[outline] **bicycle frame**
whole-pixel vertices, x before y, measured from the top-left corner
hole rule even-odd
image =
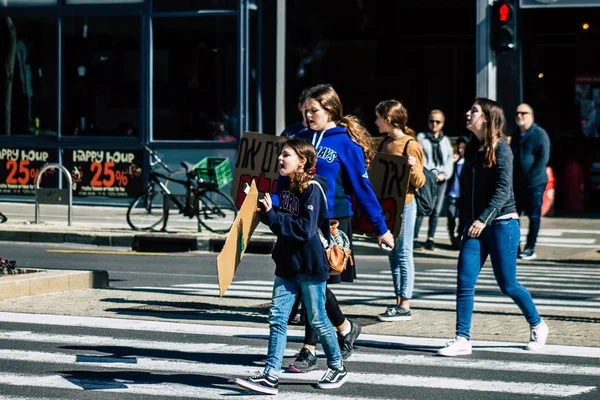
[[[190,192],[192,188],[193,184],[191,179],[182,180],[173,178],[159,172],[151,171],[149,179],[153,183],[158,185],[167,196],[176,206],[182,212],[186,207],[186,205],[182,204],[177,198],[159,178],[165,179],[165,181],[177,183],[183,185],[186,189],[186,198],[189,198]],[[168,202],[165,202],[166,211],[168,212]]]

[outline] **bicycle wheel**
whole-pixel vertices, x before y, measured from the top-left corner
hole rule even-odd
[[[208,189],[200,192],[198,199],[198,212],[197,217],[199,224],[208,230],[215,233],[226,233],[230,230],[237,215],[237,210],[233,201],[229,196],[218,190]]]
[[[161,192],[151,189],[133,200],[129,207],[126,215],[128,223],[132,229],[140,231],[155,230],[164,230],[167,222],[168,215],[166,213],[165,202],[167,195]]]

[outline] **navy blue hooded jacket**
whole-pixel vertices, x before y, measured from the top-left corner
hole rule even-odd
[[[261,219],[277,237],[277,239],[272,255],[276,265],[275,275],[288,280],[309,280],[326,281],[329,277],[329,265],[324,248],[318,233],[319,228],[325,236],[329,238],[329,218],[326,201],[320,189],[311,183],[304,192],[299,195],[288,190],[289,186],[289,178],[283,176],[278,183],[278,205],[274,205],[270,211],[261,213]],[[327,185],[324,179],[318,175],[313,178],[320,183],[323,190],[327,192]]]
[[[381,206],[373,190],[366,170],[363,149],[350,138],[346,129],[339,125],[323,132],[316,132],[308,128],[300,131],[294,136],[312,142],[317,151],[318,159],[316,167],[318,174],[327,180],[328,186],[326,193],[330,218],[341,218],[353,216],[352,205],[352,196],[355,196],[359,206],[369,222],[373,225],[378,236],[385,234],[389,230],[386,225]]]

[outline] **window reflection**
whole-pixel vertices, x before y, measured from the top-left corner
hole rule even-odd
[[[237,76],[237,29],[235,16],[220,17],[160,18],[153,18],[153,38],[154,42],[153,59],[153,140],[207,140],[234,141],[238,137]]]
[[[3,67],[0,71],[0,135],[40,135],[55,136],[57,131],[56,84],[56,20],[51,18],[0,17],[0,62]]]
[[[65,17],[63,21],[63,135],[72,136],[139,136],[140,51],[140,26],[139,17]]]

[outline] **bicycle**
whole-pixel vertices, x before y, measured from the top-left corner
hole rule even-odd
[[[191,219],[196,217],[199,233],[204,228],[213,233],[228,233],[237,215],[237,209],[231,197],[220,190],[217,184],[214,180],[199,179],[193,165],[185,161],[181,162],[185,176],[184,180],[174,177],[175,173],[182,170],[173,172],[152,149],[144,146],[151,156],[150,165],[150,173],[145,192],[130,203],[126,216],[128,224],[133,230],[142,231],[166,231],[170,208],[177,209],[182,215]],[[169,181],[185,187],[185,194],[183,202],[168,186]],[[160,166],[170,175],[156,171]]]

